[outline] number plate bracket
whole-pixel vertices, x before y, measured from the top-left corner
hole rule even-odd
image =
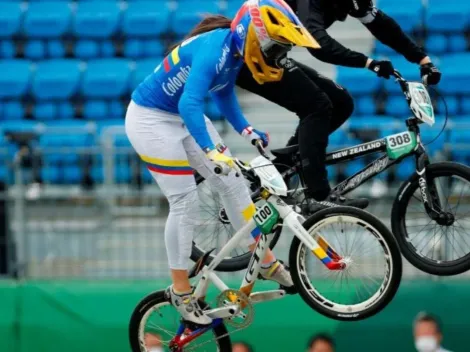
[[[279,220],[279,214],[275,207],[269,203],[266,203],[259,207],[253,217],[256,224],[263,234],[270,234],[274,226]]]

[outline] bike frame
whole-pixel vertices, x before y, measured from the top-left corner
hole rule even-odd
[[[403,155],[396,159],[391,159],[387,154],[387,143],[386,141],[389,136],[369,142],[327,153],[326,158],[326,165],[335,165],[340,163],[354,160],[369,154],[380,153],[385,153],[370,163],[364,168],[332,188],[332,191],[341,195],[344,195],[357,188],[370,179],[381,173],[392,166],[400,163],[406,158],[411,157],[415,157],[416,172],[419,176],[419,185],[424,205],[428,214],[432,219],[436,219],[440,213],[440,203],[436,192],[430,192],[436,189],[434,183],[429,184],[426,175],[426,168],[430,163],[429,158],[424,146],[421,141],[419,125],[419,121],[413,117],[406,121],[408,131],[415,134],[417,138],[417,147],[410,152]],[[302,185],[305,185],[301,163],[298,157],[295,157],[295,165],[282,173],[283,177],[298,173],[301,177]]]

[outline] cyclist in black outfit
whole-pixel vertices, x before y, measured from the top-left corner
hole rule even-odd
[[[281,81],[260,85],[255,82],[249,70],[243,66],[237,81],[238,86],[263,97],[297,114],[301,121],[293,137],[289,140],[288,145],[299,144],[307,188],[306,196],[317,201],[311,205],[316,208],[329,206],[333,203],[364,208],[368,205],[368,199],[348,199],[332,194],[328,181],[325,160],[328,136],[344,123],[351,115],[354,109],[353,99],[346,89],[320,74],[313,69],[291,59],[285,58],[278,62],[279,66],[284,68],[284,74]],[[394,70],[391,61],[378,61],[346,48],[330,36],[326,30],[336,21],[344,21],[348,15],[356,18],[380,41],[402,55],[409,61],[420,65],[421,77],[427,76],[427,84],[437,84],[440,80],[441,74],[424,51],[409,38],[395,21],[373,5],[372,0],[309,0],[309,12],[305,23],[307,28],[320,45],[322,49],[310,50],[311,54],[319,60],[336,65],[369,69],[379,77],[390,78]],[[297,12],[297,0],[286,0],[292,9]]]

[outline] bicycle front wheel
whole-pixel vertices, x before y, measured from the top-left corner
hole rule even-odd
[[[289,261],[291,274],[295,285],[304,301],[312,308],[321,314],[336,320],[347,321],[353,321],[365,319],[376,314],[386,307],[398,290],[402,275],[402,261],[398,246],[392,234],[382,222],[374,216],[362,210],[350,207],[332,207],[318,212],[307,219],[303,225],[325,251],[330,259],[339,261],[346,264],[345,269],[331,270],[320,260],[297,237],[293,240],[290,250]]]
[[[401,186],[393,205],[391,219],[392,230],[395,235],[404,257],[415,267],[429,274],[441,276],[448,276],[460,274],[470,269],[470,169],[464,165],[452,162],[443,162],[429,165],[426,169],[426,180],[432,197],[439,199],[441,213],[446,218],[437,221],[431,219],[425,210],[419,184],[419,176],[415,174]]]
[[[164,291],[157,291],[147,296],[137,305],[132,314],[129,325],[129,340],[132,352],[150,352],[158,348],[168,349],[171,340],[175,337],[180,324],[180,317],[176,310],[171,304]],[[231,351],[231,342],[226,326],[222,323],[203,334],[184,347],[182,351]],[[202,308],[208,307],[202,302],[200,302]]]

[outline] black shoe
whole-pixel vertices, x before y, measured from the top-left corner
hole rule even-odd
[[[355,198],[357,199],[348,198],[332,193],[323,201],[317,201],[313,199],[307,199],[306,205],[308,209],[301,208],[307,210],[311,213],[313,213],[323,209],[338,206],[349,206],[361,209],[365,209],[369,204],[369,200],[366,198]]]

